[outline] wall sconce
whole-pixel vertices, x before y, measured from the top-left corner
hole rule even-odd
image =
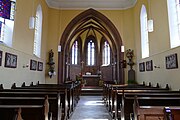
[[[27,64],[25,65],[24,63],[23,68],[28,68],[29,66],[29,64]]]
[[[127,64],[126,60],[122,60],[120,61],[121,67],[122,68],[126,68],[126,64]],[[124,53],[125,52],[125,48],[122,44],[121,48],[121,52]],[[124,58],[124,57],[123,56],[123,58]]]
[[[32,0],[32,14],[30,18],[29,19],[29,29],[34,29],[35,27],[35,18],[33,14],[34,10],[34,0]]]
[[[51,79],[52,77],[52,76],[56,75],[56,73],[54,69],[55,69],[54,63],[55,64],[53,60],[54,55],[54,51],[53,53],[52,48],[49,52],[49,62],[47,63],[49,66],[49,70],[48,74]]]
[[[153,30],[153,20],[151,19],[149,20],[148,21],[148,32],[153,32],[154,28]]]
[[[148,5],[149,11],[148,9],[149,14],[148,12],[149,16],[149,20],[147,22],[147,26],[148,32],[153,32],[154,31],[153,27],[154,29],[153,25],[154,27],[153,23],[153,19],[150,17],[152,16],[151,13],[151,2],[150,4],[151,0],[148,0]]]
[[[58,52],[61,52],[61,45],[58,45]]]
[[[155,64],[154,68],[160,68],[160,66],[156,66]]]
[[[123,46],[121,46],[121,52],[125,52],[125,47]]]
[[[29,29],[34,29],[35,23],[35,18],[33,16],[29,18]]]

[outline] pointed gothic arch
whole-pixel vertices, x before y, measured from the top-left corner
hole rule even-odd
[[[115,79],[119,82],[117,83],[124,83],[124,72],[122,68],[121,67],[121,62],[119,61],[123,60],[124,56],[123,58],[124,54],[121,51],[120,47],[123,45],[121,37],[117,29],[114,25],[106,16],[99,12],[93,9],[89,9],[85,11],[76,16],[67,26],[64,31],[62,35],[60,40],[59,45],[61,45],[62,51],[58,53],[58,83],[62,83],[65,81],[66,69],[67,54],[69,49],[69,45],[72,40],[74,40],[74,37],[80,36],[83,32],[84,31],[92,29],[92,30],[97,32],[103,36],[106,36],[111,47],[114,58],[113,61],[115,72],[113,76],[115,75]]]

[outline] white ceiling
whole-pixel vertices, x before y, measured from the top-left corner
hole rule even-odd
[[[62,9],[84,9],[91,8],[96,9],[109,10],[126,9],[134,6],[137,1],[138,0],[45,0],[49,7],[53,8]]]

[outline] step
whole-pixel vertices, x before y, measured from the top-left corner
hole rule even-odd
[[[81,95],[99,95],[97,96],[102,95],[103,91],[102,87],[90,86],[85,86],[87,87],[83,87],[81,90]]]

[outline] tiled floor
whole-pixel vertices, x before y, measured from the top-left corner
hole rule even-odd
[[[80,100],[73,114],[70,119],[71,120],[112,120],[112,119],[107,110],[104,104],[103,105],[102,96],[82,96],[81,95]]]

